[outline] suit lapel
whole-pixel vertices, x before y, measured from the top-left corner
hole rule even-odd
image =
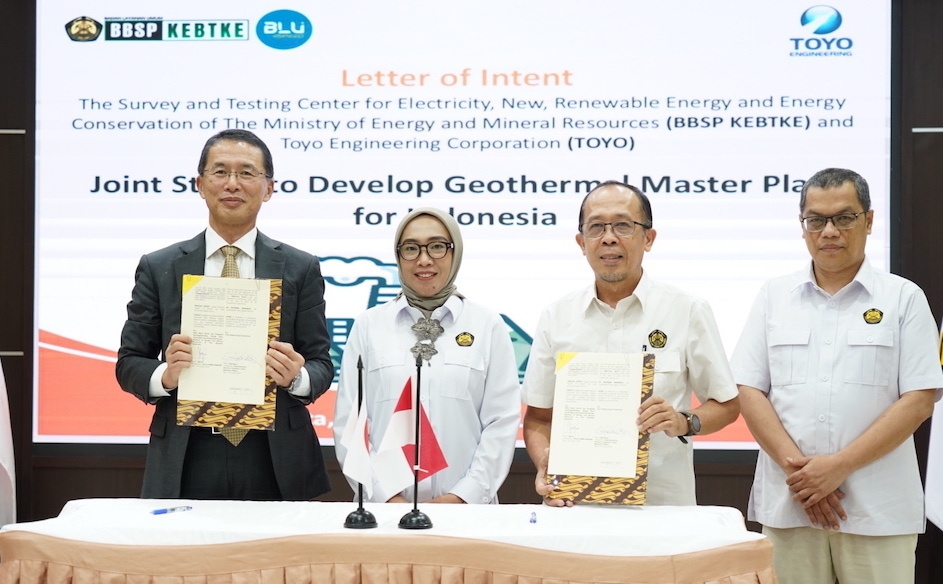
[[[281,244],[271,239],[260,232],[257,234],[256,247],[256,256],[255,269],[257,278],[272,279],[283,279],[285,270],[286,260],[285,253],[281,248]]]
[[[205,230],[192,239],[182,243],[179,247],[181,254],[173,263],[175,282],[178,289],[182,284],[182,278],[184,274],[203,275],[206,255]]]

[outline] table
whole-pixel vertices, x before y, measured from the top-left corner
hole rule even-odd
[[[380,526],[369,530],[344,529],[344,518],[357,507],[351,503],[89,499],[69,502],[57,518],[5,526],[0,533],[0,584],[81,584],[88,583],[171,584],[279,584],[283,583],[394,584],[552,584],[597,582],[634,584],[677,583],[775,583],[771,545],[763,535],[747,531],[739,511],[722,507],[666,507],[584,506],[554,508],[538,505],[424,505],[419,508],[431,517],[433,528],[420,531],[398,529],[398,521],[412,506],[403,504],[367,504]],[[156,508],[189,505],[193,510],[161,515],[150,514]]]

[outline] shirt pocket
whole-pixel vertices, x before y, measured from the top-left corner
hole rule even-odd
[[[655,373],[677,373],[681,371],[681,359],[679,351],[664,351],[655,353],[655,362],[654,367]]]
[[[767,336],[770,371],[770,380],[771,386],[779,386],[806,383],[808,373],[811,329],[803,328],[777,328],[767,332]]]
[[[895,352],[895,343],[893,330],[888,327],[872,327],[862,329],[852,329],[847,331],[848,356],[848,366],[843,368],[844,380],[851,383],[886,386],[891,378]]]
[[[674,398],[669,393],[673,392],[673,387],[684,387],[684,384],[679,385],[679,378],[683,373],[681,355],[679,351],[655,351],[654,376],[654,392],[670,400]]]
[[[483,356],[475,352],[460,351],[443,355],[443,362],[445,373],[442,385],[439,389],[439,393],[444,397],[473,401],[480,404],[484,390],[485,362]]]
[[[366,357],[368,382],[369,391],[375,391],[375,399],[378,401],[397,400],[401,395],[406,382],[414,373],[414,360],[412,361],[413,367],[411,371],[407,359],[407,352],[378,349],[368,351]]]

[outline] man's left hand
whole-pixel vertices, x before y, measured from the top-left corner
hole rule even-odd
[[[637,421],[639,431],[646,433],[664,432],[668,437],[684,436],[688,430],[686,418],[674,409],[672,405],[660,396],[651,396],[641,404]]]
[[[280,387],[289,387],[304,365],[305,360],[303,356],[294,350],[290,343],[275,341],[271,341],[266,356],[266,372],[276,383]]]

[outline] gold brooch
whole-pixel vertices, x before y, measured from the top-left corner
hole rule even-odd
[[[883,318],[883,312],[876,308],[872,308],[864,311],[863,317],[866,323],[871,324],[875,324],[880,323]]]

